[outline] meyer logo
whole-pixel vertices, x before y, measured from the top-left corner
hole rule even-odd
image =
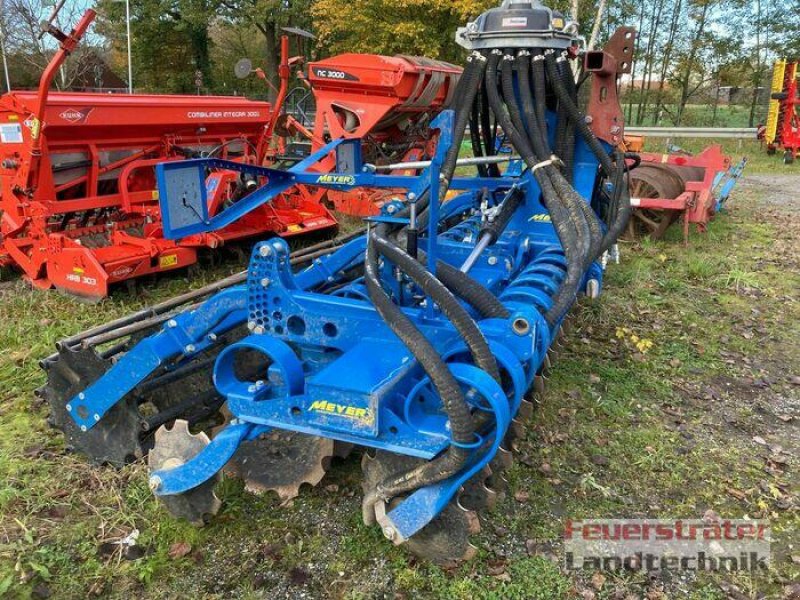
[[[326,175],[322,175],[317,179],[316,183],[319,184],[347,185],[355,185],[355,177],[351,175],[332,175],[328,174]]]
[[[83,109],[76,109],[70,108],[65,110],[59,114],[59,117],[66,121],[73,123],[85,123],[93,109],[91,106]]]
[[[369,411],[364,408],[359,408],[330,402],[323,400],[317,400],[312,403],[308,410],[312,411],[332,415],[352,418],[360,420],[368,420],[369,416]]]
[[[529,220],[530,221],[541,222],[551,222],[551,216],[548,214],[543,214],[537,214],[532,216]]]

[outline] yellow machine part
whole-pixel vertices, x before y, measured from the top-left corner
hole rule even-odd
[[[766,143],[770,144],[774,143],[776,136],[780,113],[780,101],[772,98],[773,94],[783,92],[784,79],[787,62],[783,60],[779,60],[774,63],[768,113],[766,125],[765,138]]]

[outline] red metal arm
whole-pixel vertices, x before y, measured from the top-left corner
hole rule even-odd
[[[55,54],[44,71],[40,80],[38,91],[38,97],[39,101],[32,131],[32,143],[30,153],[30,165],[26,182],[27,189],[32,189],[35,185],[41,159],[41,135],[50,87],[56,74],[67,58],[75,49],[96,17],[96,12],[88,8],[75,28],[66,36],[55,34],[60,41],[60,48]]]
[[[288,88],[291,71],[289,61],[289,37],[285,35],[281,37],[281,60],[279,68],[280,88],[273,109],[271,117],[258,147],[258,159],[259,163],[263,162],[265,153],[268,146],[271,141],[277,119],[281,114],[283,109],[283,105],[288,92]]]

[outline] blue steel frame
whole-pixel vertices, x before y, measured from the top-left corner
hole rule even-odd
[[[195,310],[176,316],[158,333],[141,341],[118,361],[108,373],[69,402],[67,409],[82,430],[89,430],[117,402],[160,367],[176,368],[209,347],[220,334],[246,323],[251,334],[225,348],[215,361],[214,382],[235,419],[201,452],[182,466],[152,473],[152,487],[157,495],[180,494],[209,480],[232,457],[241,442],[276,427],[427,459],[435,457],[452,444],[447,417],[428,377],[370,304],[363,281],[357,280],[326,294],[316,289],[337,280],[342,272],[363,261],[367,237],[361,236],[297,274],[292,273],[287,244],[280,238],[263,242],[254,248],[246,284],[218,293]],[[469,275],[496,294],[509,311],[509,319],[485,319],[478,322],[503,372],[504,387],[474,365],[453,326],[413,283],[398,278],[391,263],[383,264],[382,279],[402,309],[445,358],[473,408],[493,415],[470,446],[471,456],[464,468],[450,479],[416,490],[381,518],[381,525],[393,527],[398,543],[417,532],[439,514],[463,484],[493,458],[557,331],[542,318],[566,273],[566,261],[548,215],[539,200],[540,190],[530,172],[515,165],[501,178],[455,178],[449,188],[465,192],[439,207],[439,172],[452,137],[453,112],[445,111],[431,124],[441,135],[431,166],[418,176],[384,176],[364,171],[358,149],[345,147],[361,140],[336,140],[287,172],[212,159],[167,163],[157,166],[163,212],[167,216],[169,178],[220,167],[249,173],[267,181],[260,189],[214,217],[200,213],[195,223],[174,229],[165,216],[164,228],[170,238],[222,228],[294,185],[305,184],[347,191],[360,186],[402,188],[418,196],[427,191],[431,194],[429,228],[419,245],[428,253],[428,270],[435,272],[437,259],[459,267],[473,248],[481,227],[480,214],[470,216],[448,231],[438,234],[439,217],[470,213],[486,197],[497,203],[513,185],[524,189],[526,199],[499,240],[484,252]],[[589,202],[596,185],[597,161],[582,144],[576,145],[574,186]],[[269,358],[269,368],[255,381],[240,381],[233,368],[238,353],[255,352]],[[348,173],[323,174],[308,171],[320,159],[336,151],[355,159]],[[584,277],[602,282],[602,267],[594,263]],[[399,221],[386,215],[376,220]]]

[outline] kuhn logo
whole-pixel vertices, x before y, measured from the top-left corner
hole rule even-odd
[[[93,108],[89,107],[90,108],[76,109],[71,108],[64,110],[59,116],[64,120],[73,123],[82,123],[86,121]]]
[[[124,266],[110,273],[111,278],[123,278],[133,272],[134,268],[130,266]]]

